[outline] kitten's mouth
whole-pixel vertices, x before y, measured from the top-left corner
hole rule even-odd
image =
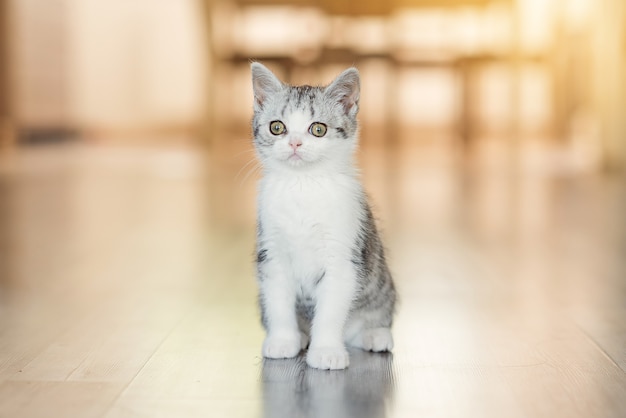
[[[288,159],[291,160],[295,161],[302,160],[302,158],[295,150],[294,153],[290,155]]]

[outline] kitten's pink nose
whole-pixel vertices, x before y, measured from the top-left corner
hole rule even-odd
[[[302,145],[302,140],[298,138],[292,138],[291,140],[290,138],[289,144],[295,152],[296,150],[298,150],[296,149]]]

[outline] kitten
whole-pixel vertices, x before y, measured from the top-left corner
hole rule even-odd
[[[360,91],[360,78],[356,68],[348,68],[326,87],[292,86],[284,84],[262,64],[256,62],[251,64],[254,99],[253,131],[255,148],[263,170],[258,196],[257,250],[257,275],[262,321],[267,333],[262,350],[265,358],[293,358],[310,343],[306,359],[309,366],[321,369],[343,369],[349,365],[349,357],[344,344],[376,352],[392,350],[393,344],[391,328],[396,294],[377,229],[354,163],[354,153],[357,146],[357,116]]]

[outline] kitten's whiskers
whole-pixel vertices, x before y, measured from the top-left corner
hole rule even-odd
[[[237,186],[241,188],[248,178],[254,173],[260,171],[261,167],[259,163],[255,157],[254,157],[246,163],[239,171],[235,177],[235,181],[239,179],[242,172],[246,171],[245,175],[244,175],[242,179]]]

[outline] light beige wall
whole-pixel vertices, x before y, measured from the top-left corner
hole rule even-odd
[[[594,15],[594,54],[593,58],[594,78],[594,99],[596,110],[599,116],[605,164],[608,169],[622,168],[626,166],[626,17],[626,6],[622,0],[600,0]]]
[[[8,75],[8,59],[7,52],[9,31],[7,27],[8,21],[8,10],[6,2],[0,2],[0,147],[14,142],[10,117],[11,112],[10,105],[10,96]]]
[[[73,119],[81,126],[92,127],[138,127],[196,125],[202,116],[205,97],[206,58],[205,54],[202,16],[200,6],[196,0],[68,0],[70,17],[69,34],[69,44],[72,75],[71,111]]]
[[[65,28],[67,24],[67,2],[63,0],[11,0],[8,4],[8,29],[11,34],[8,47],[9,79],[11,94],[11,112],[17,126],[42,127],[59,127],[68,123],[68,76]]]
[[[199,125],[204,113],[206,69],[207,60],[200,0],[8,0],[11,39],[9,56],[13,114],[18,126],[25,127],[97,130],[152,129],[162,127],[186,127]]]

